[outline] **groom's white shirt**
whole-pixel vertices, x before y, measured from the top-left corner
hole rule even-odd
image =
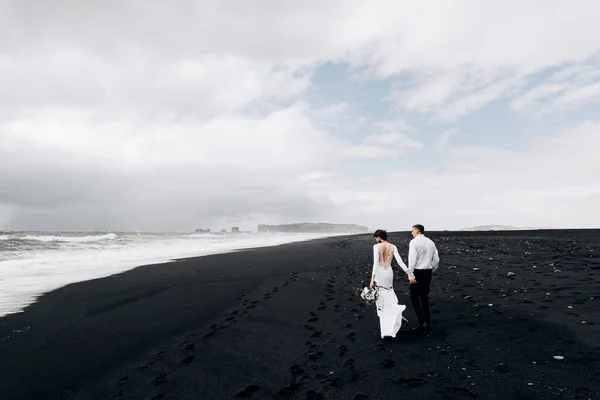
[[[416,269],[421,270],[428,269],[432,269],[435,271],[438,267],[440,261],[438,251],[433,241],[425,236],[424,234],[420,234],[412,239],[409,244],[408,268],[412,273]]]

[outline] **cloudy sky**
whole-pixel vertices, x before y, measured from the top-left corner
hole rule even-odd
[[[102,0],[0,0],[0,229],[105,230],[187,230],[199,227],[255,229],[257,223],[321,221],[365,224],[368,228],[405,229],[418,222],[433,230],[488,224],[548,227],[600,227],[600,3],[594,0],[468,1],[223,0],[179,1]]]

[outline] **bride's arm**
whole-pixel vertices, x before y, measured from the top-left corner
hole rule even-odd
[[[408,276],[410,282],[412,283],[416,282],[414,275],[408,268],[404,263],[401,258],[397,248],[398,247],[394,246],[394,256],[396,260],[400,266],[405,272]]]
[[[370,284],[370,287],[373,287],[376,274],[377,267],[379,263],[379,252],[377,246],[373,246],[373,260],[374,258],[372,273]]]
[[[408,269],[404,262],[403,262],[396,246],[394,246],[394,256],[397,262],[403,270],[407,273],[408,271]]]

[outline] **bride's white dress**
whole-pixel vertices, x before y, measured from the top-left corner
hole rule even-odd
[[[377,313],[379,318],[381,335],[382,339],[386,336],[395,337],[402,324],[402,314],[406,307],[405,305],[398,304],[398,300],[393,287],[393,271],[391,266],[392,258],[392,254],[403,270],[407,270],[406,266],[402,261],[395,245],[387,243],[391,246],[392,251],[387,260],[383,260],[382,253],[381,244],[376,244],[373,249],[374,253],[373,275],[375,275],[375,283],[378,288],[376,303]]]

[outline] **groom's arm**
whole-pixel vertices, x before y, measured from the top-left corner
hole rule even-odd
[[[408,265],[408,269],[410,272],[414,272],[417,260],[417,252],[416,245],[413,239],[409,243]]]
[[[433,246],[433,250],[432,267],[433,271],[436,271],[439,265],[440,260],[438,250],[434,243]]]

